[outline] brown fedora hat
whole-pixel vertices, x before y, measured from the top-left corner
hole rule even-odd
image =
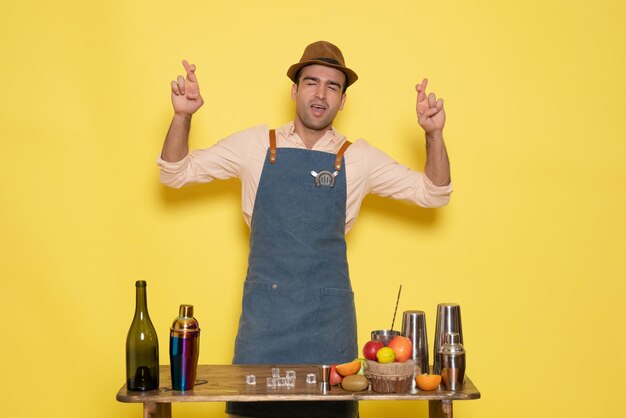
[[[307,46],[299,62],[291,66],[287,72],[288,77],[295,83],[297,82],[296,77],[299,70],[308,65],[316,64],[335,68],[343,72],[347,78],[347,87],[354,83],[358,78],[357,74],[353,71],[345,66],[345,62],[342,54],[338,47],[326,41],[317,41]]]

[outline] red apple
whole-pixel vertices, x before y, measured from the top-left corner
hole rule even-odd
[[[403,336],[396,336],[388,343],[388,347],[392,349],[396,353],[396,362],[402,362],[406,361],[410,359],[412,355],[412,343],[410,339]]]
[[[330,379],[330,385],[333,386],[338,385],[342,382],[343,378],[337,371],[336,368],[336,364],[332,365],[331,364]]]
[[[376,361],[376,354],[380,348],[384,347],[384,344],[380,341],[368,341],[364,346],[362,351],[363,355],[366,359]]]

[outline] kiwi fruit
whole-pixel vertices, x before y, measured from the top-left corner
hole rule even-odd
[[[356,375],[351,375],[344,377],[341,383],[342,388],[347,391],[351,391],[355,392],[362,391],[368,388],[369,384],[367,377],[363,375],[355,374]]]

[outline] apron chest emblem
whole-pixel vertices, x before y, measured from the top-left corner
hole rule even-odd
[[[338,174],[338,170],[332,173],[329,171],[322,171],[318,173],[314,171],[311,171],[311,175],[315,177],[315,183],[317,187],[324,186],[333,188],[335,182],[335,178]]]

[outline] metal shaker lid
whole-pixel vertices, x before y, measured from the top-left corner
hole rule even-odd
[[[191,334],[198,333],[200,330],[199,325],[197,321],[193,316],[193,305],[186,305],[182,304],[184,305],[180,305],[179,316],[173,321],[171,329],[172,333],[180,336],[186,334]]]
[[[189,305],[181,304],[179,310],[179,315],[180,317],[191,318],[193,317],[193,305]]]
[[[444,341],[445,341],[444,345],[440,348],[440,353],[447,354],[458,354],[465,353],[465,350],[463,346],[460,342],[460,334],[456,332],[446,333],[444,337]]]

